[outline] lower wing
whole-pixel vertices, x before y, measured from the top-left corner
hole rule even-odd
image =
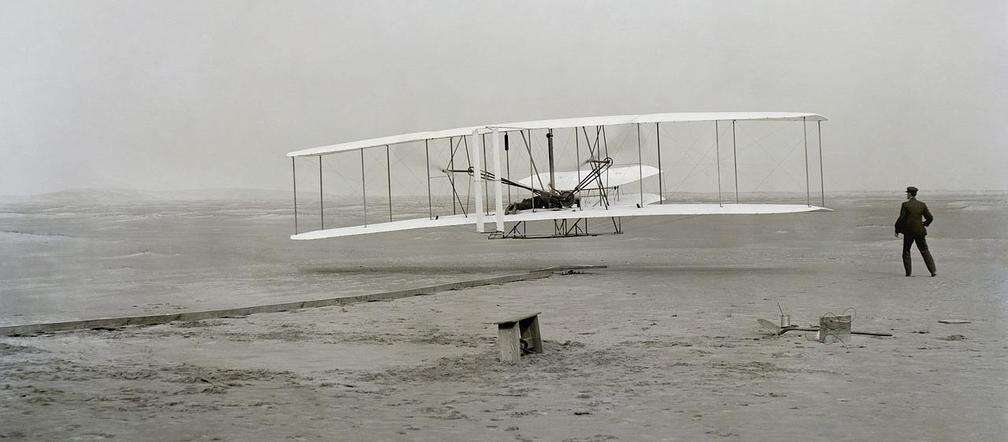
[[[806,205],[768,204],[654,204],[641,207],[635,205],[613,206],[607,208],[574,208],[550,210],[548,209],[528,210],[504,216],[504,222],[514,222],[593,218],[686,215],[743,215],[780,214],[825,211],[832,211],[828,208]],[[290,236],[294,240],[306,240],[330,238],[429,228],[476,224],[475,214],[439,216],[433,219],[423,218],[395,221],[358,226],[344,227],[306,232]],[[491,223],[495,221],[494,214],[484,216],[484,222]]]

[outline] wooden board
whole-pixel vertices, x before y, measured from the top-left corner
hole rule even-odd
[[[946,324],[968,324],[972,322],[968,320],[954,319],[941,319],[943,320],[938,320],[939,323]]]
[[[504,319],[492,322],[495,324],[500,324],[515,323],[525,319],[531,318],[537,316],[542,312],[536,312],[521,314],[517,314],[507,317]]]

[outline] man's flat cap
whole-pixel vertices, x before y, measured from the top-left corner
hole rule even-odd
[[[910,186],[906,188],[906,192],[913,194],[915,194],[919,191],[918,190],[917,188],[913,186]]]

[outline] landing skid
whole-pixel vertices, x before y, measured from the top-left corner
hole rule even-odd
[[[617,217],[610,218],[612,225],[612,231],[593,233],[595,232],[589,232],[588,219],[584,218],[574,219],[572,223],[569,219],[553,220],[553,224],[554,230],[553,234],[528,235],[527,228],[528,221],[522,221],[515,223],[508,229],[504,232],[494,232],[489,235],[487,239],[544,239],[561,238],[584,237],[591,237],[611,234],[616,235],[623,233],[621,218]]]

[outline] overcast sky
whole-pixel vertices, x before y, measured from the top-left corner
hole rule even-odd
[[[810,111],[831,118],[823,127],[826,190],[897,190],[911,183],[925,189],[1008,189],[1008,1],[853,1],[541,2],[403,1],[234,2],[233,1],[0,1],[0,194],[28,194],[78,188],[196,189],[201,188],[289,188],[288,150],[406,132],[493,122],[576,116],[677,111]]]

